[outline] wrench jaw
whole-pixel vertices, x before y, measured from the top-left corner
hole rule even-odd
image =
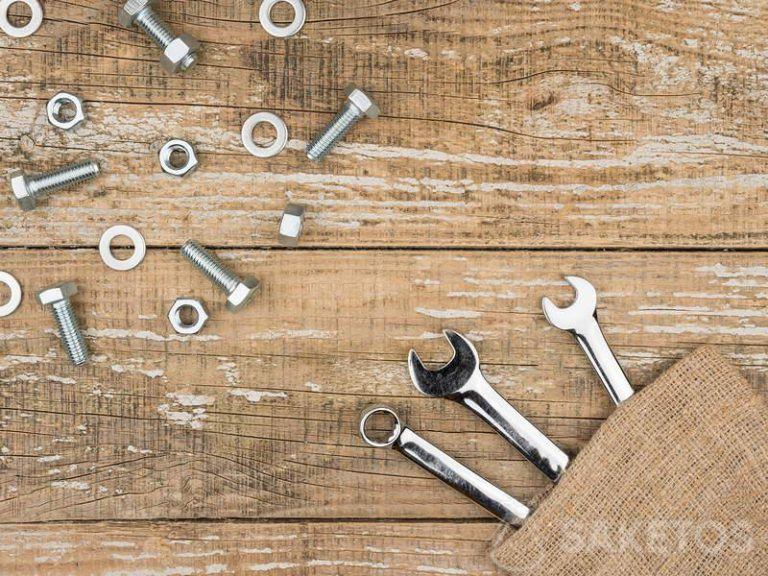
[[[575,289],[576,295],[573,303],[565,308],[558,307],[547,297],[542,298],[542,309],[549,323],[557,328],[571,332],[578,333],[588,329],[592,319],[596,318],[597,304],[597,292],[593,285],[583,278],[576,276],[566,276],[565,280]]]
[[[449,398],[460,396],[466,385],[471,382],[479,371],[479,356],[471,342],[463,336],[452,330],[444,330],[444,335],[453,348],[454,353],[452,359],[442,367],[436,370],[428,370],[414,349],[410,351],[408,361],[409,372],[413,383],[418,390],[426,396]]]

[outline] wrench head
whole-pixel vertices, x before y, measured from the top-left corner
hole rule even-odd
[[[585,279],[575,276],[566,276],[565,280],[576,290],[576,297],[573,303],[565,308],[558,307],[547,297],[542,298],[542,306],[546,319],[554,326],[562,330],[575,331],[595,316],[597,305],[597,294],[593,285]]]
[[[442,367],[436,370],[430,370],[426,368],[415,350],[410,350],[408,362],[410,376],[416,388],[423,394],[433,397],[449,397],[459,391],[473,376],[479,369],[479,358],[476,349],[469,340],[457,332],[450,330],[444,330],[444,335],[453,348],[454,354],[452,359]]]

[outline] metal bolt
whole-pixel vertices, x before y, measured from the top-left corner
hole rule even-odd
[[[51,286],[39,292],[37,296],[40,303],[44,306],[50,306],[56,322],[60,339],[72,363],[77,366],[84,364],[89,359],[89,351],[75,315],[70,298],[78,292],[74,282],[67,282]]]
[[[175,36],[168,26],[152,8],[153,0],[128,0],[121,9],[119,16],[120,23],[124,26],[129,27],[136,24],[164,51],[161,60],[161,64],[165,70],[171,73],[187,70],[197,62],[196,54],[200,47],[200,43],[187,34]]]
[[[100,174],[100,166],[96,161],[91,160],[69,165],[52,171],[36,175],[27,175],[21,170],[13,170],[10,175],[11,190],[20,207],[26,211],[34,209],[37,205],[37,201],[58,190],[70,187],[94,178]]]
[[[350,84],[346,89],[347,100],[341,111],[330,123],[319,136],[309,143],[306,152],[308,158],[313,161],[321,161],[331,150],[363,116],[377,118],[380,113],[380,109],[371,98],[362,90]]]
[[[188,240],[181,248],[182,255],[207,276],[214,284],[228,295],[226,307],[231,311],[237,311],[244,307],[258,291],[259,281],[252,277],[241,278],[233,272],[215,255],[193,240]]]

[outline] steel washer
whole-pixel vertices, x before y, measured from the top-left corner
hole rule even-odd
[[[128,271],[137,267],[144,259],[146,252],[146,242],[142,235],[135,229],[126,225],[116,225],[111,227],[103,233],[99,245],[99,251],[102,259],[105,265],[114,270],[121,271]],[[114,257],[111,246],[112,241],[118,236],[123,236],[132,241],[134,248],[134,254],[129,258],[124,260],[120,260]]]

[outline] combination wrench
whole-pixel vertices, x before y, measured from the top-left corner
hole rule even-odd
[[[543,312],[549,323],[558,328],[572,333],[590,361],[614,403],[618,405],[630,398],[634,393],[627,377],[609,346],[597,321],[597,294],[593,285],[585,279],[575,276],[566,276],[565,280],[576,290],[576,298],[568,308],[558,308],[547,296],[542,299]]]
[[[478,353],[470,341],[455,331],[445,329],[444,334],[454,350],[454,356],[450,362],[438,370],[428,370],[414,350],[409,353],[409,370],[412,381],[418,390],[427,396],[446,398],[466,406],[491,426],[552,481],[557,481],[569,463],[569,456],[557,447],[554,443],[516,410],[490,385],[481,372]]]
[[[365,410],[361,416],[359,427],[360,435],[368,445],[378,448],[393,448],[418,465],[485,508],[500,519],[512,525],[520,526],[530,513],[530,509],[522,503],[454,459],[403,424],[395,411],[388,406],[376,405]],[[395,422],[392,429],[385,440],[376,440],[369,435],[367,430],[369,421],[374,416],[387,416]]]

